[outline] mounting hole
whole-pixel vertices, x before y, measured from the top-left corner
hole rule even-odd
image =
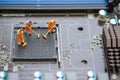
[[[83,31],[84,30],[83,27],[78,27],[79,32],[80,31]]]
[[[86,65],[88,63],[87,60],[81,60],[81,64]]]

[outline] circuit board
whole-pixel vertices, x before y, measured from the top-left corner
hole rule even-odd
[[[65,80],[87,80],[87,72],[89,71],[93,71],[95,72],[98,79],[99,80],[110,80],[108,79],[108,75],[105,71],[105,65],[106,67],[104,56],[104,51],[102,43],[102,31],[104,26],[99,26],[98,23],[98,16],[94,16],[96,15],[93,13],[89,14],[83,13],[83,15],[81,16],[69,16],[43,17],[0,17],[0,43],[6,45],[7,49],[0,49],[1,50],[0,54],[6,56],[4,55],[8,55],[8,57],[5,57],[3,67],[1,64],[0,66],[0,70],[3,71],[7,71],[8,73],[8,79],[6,80],[13,80],[10,78],[13,78],[17,80],[33,80],[35,79],[34,74],[34,72],[39,71],[42,73],[42,80],[57,80],[56,76],[56,72],[59,71],[64,71],[66,78]],[[13,49],[13,38],[14,28],[23,26],[24,22],[29,21],[29,20],[33,22],[33,27],[47,27],[47,21],[52,20],[52,19],[56,19],[57,20],[57,24],[59,24],[59,29],[58,36],[60,55],[61,62],[59,67],[57,61],[53,63],[54,62],[46,62],[42,61],[32,62],[31,61],[25,62],[24,61],[18,62],[13,62],[12,57],[14,56],[12,55]],[[41,30],[39,33],[42,35]],[[33,47],[29,49],[34,49],[34,47]],[[2,61],[3,60],[0,60],[0,64]],[[14,77],[9,77],[12,75]],[[43,46],[39,46],[39,47],[43,47],[44,45]],[[43,42],[47,42],[45,41],[43,40]],[[41,36],[40,40],[42,38]],[[6,61],[5,61],[6,59],[8,60]],[[32,36],[34,35],[33,33]]]

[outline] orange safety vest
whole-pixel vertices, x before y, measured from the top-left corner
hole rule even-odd
[[[31,23],[26,23],[25,26],[25,31],[29,32],[27,33],[30,34],[31,33],[31,29],[32,25]]]
[[[54,30],[54,27],[56,24],[56,20],[52,20],[48,22],[48,30],[50,30],[50,29]],[[53,29],[52,29],[52,28],[53,28]]]
[[[23,30],[20,30],[20,28],[17,32],[18,45],[22,45],[20,44],[25,42],[24,41]]]

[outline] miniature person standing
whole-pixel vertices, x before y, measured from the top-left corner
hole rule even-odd
[[[55,31],[54,28],[56,24],[56,20],[50,20],[48,23],[48,32],[50,29],[53,33]]]
[[[47,39],[47,35],[52,31],[53,32],[55,32],[55,29],[54,29],[56,26],[56,20],[51,20],[47,22],[48,26],[48,31],[45,33],[47,34],[43,34],[43,38],[46,39]]]
[[[24,39],[23,33],[23,29],[21,28],[17,30],[17,38],[19,47],[23,42],[23,46],[24,48],[27,44]]]
[[[26,23],[25,26],[25,31],[24,29],[25,33],[26,35],[26,31],[31,37],[31,34],[32,22],[30,21]]]

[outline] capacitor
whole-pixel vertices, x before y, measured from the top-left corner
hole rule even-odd
[[[87,75],[89,80],[89,78],[95,78],[95,72],[93,71],[88,71]]]
[[[120,57],[119,56],[115,56],[115,58],[117,61]]]
[[[111,67],[114,67],[115,65],[116,64],[113,63],[109,64]]]
[[[33,80],[41,80],[41,78],[36,78]]]
[[[35,77],[37,78],[41,78],[42,77],[42,73],[40,71],[36,71],[34,74]]]
[[[113,52],[113,49],[108,49],[108,52]]]
[[[0,73],[0,77],[3,78],[4,78],[8,75],[7,74],[5,71],[1,71]]]
[[[120,51],[117,49],[112,50],[115,52],[116,52]]]
[[[112,56],[114,53],[107,53]]]
[[[119,63],[120,61],[120,60],[116,60],[116,63]]]
[[[115,55],[119,55],[120,53],[118,52],[116,52]]]
[[[99,21],[100,21],[104,22],[106,19],[107,11],[105,10],[100,10],[99,13]]]
[[[59,78],[56,80],[66,80],[63,78]]]
[[[114,63],[116,61],[112,60],[109,60],[109,62]]]
[[[109,59],[113,60],[114,58],[114,56],[108,56]]]
[[[119,18],[118,23],[120,26],[120,20]]]
[[[0,78],[0,80],[5,80],[5,78]]]
[[[87,80],[97,80],[94,78],[90,78]]]
[[[112,18],[111,20],[110,18],[110,24],[113,25],[117,25],[118,24],[118,20],[116,18]]]
[[[113,74],[112,77],[112,79],[115,79],[113,80],[117,79],[118,76],[115,74]]]
[[[115,65],[118,67],[120,67],[120,64],[119,63]]]
[[[56,74],[57,78],[64,78],[64,72],[62,71],[58,71]]]

